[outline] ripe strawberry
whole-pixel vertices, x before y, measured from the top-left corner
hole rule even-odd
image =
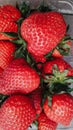
[[[53,57],[55,57],[55,58],[63,58],[63,56],[68,55],[70,53],[71,44],[73,43],[69,40],[65,42],[61,43],[55,48],[52,54]],[[58,49],[57,48],[58,47]],[[63,50],[61,51],[61,50]],[[60,44],[61,44],[61,45]],[[60,46],[60,47],[59,47]]]
[[[31,92],[37,88],[39,87],[40,82],[40,78],[37,72],[28,65],[25,65],[25,62],[23,65],[22,63],[18,65],[16,61],[16,65],[14,60],[4,71],[2,77],[3,77],[1,82],[2,86],[0,85],[0,93],[6,94],[19,93],[26,93],[24,94]],[[20,63],[20,60],[19,61]]]
[[[57,123],[53,121],[48,118],[47,117],[43,111],[38,118],[38,130],[56,130],[57,124]]]
[[[22,95],[14,95],[12,96],[11,96],[7,99],[5,101],[2,105],[0,109],[0,129],[3,130],[26,130],[35,119],[36,117],[36,113],[33,105],[32,104],[31,100],[29,100],[31,99],[27,97]]]
[[[0,7],[0,15],[5,19],[10,19],[12,21],[16,21],[21,17],[21,13],[20,12],[17,8],[12,5],[9,5],[7,4]]]
[[[27,48],[29,52],[33,55],[39,56],[39,57],[47,54],[48,53],[57,46],[57,45],[64,36],[66,32],[66,24],[63,17],[60,13],[56,12],[48,12],[44,13],[38,12],[36,12],[32,14],[24,20],[21,26],[21,34],[22,38],[26,40],[28,44],[27,43]]]
[[[13,59],[14,58],[13,54],[15,50],[16,47],[15,46],[12,42],[6,41],[0,41],[0,67],[3,69],[5,69],[10,63]]]
[[[20,66],[29,65],[25,59],[23,58],[18,58],[14,60],[13,60],[12,64],[16,66],[19,66],[22,65]]]
[[[16,23],[11,21],[10,19],[4,19],[4,18],[0,16],[0,40],[11,40],[15,38],[8,35],[2,33],[7,32],[12,32],[17,33],[18,29],[18,27]]]
[[[72,120],[73,116],[73,97],[71,95],[63,93],[64,94],[58,94],[53,96],[52,99],[52,104],[51,108],[49,107],[48,102],[49,99],[48,98],[45,100],[44,107],[44,111],[48,118],[58,123],[60,123],[66,126],[67,125],[69,125],[71,120]]]
[[[33,56],[37,64],[38,63],[42,63],[46,62],[46,58],[43,56],[37,56],[35,55]]]
[[[56,58],[56,59],[49,61],[44,64],[43,71],[44,74],[52,74],[52,67],[55,65],[57,65],[59,69],[60,72],[63,72],[65,70],[71,70],[72,68],[70,64],[68,63],[63,59]]]
[[[42,90],[43,89],[39,88],[35,90],[30,94],[32,95],[30,95],[33,102],[34,106],[36,110],[36,113],[39,115],[40,114],[42,110],[41,106],[42,94]]]
[[[60,55],[62,54],[56,49],[55,48],[52,54],[53,57],[58,58],[62,58],[63,56],[64,55]]]

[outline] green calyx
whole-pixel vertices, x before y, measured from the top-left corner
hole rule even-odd
[[[9,96],[7,95],[0,94],[0,108],[3,103]]]
[[[60,53],[61,55],[65,56],[69,55],[71,46],[68,44],[66,43],[72,40],[70,36],[65,36],[61,41],[56,48]]]
[[[54,65],[52,69],[52,74],[47,74],[45,77],[44,82],[46,83],[46,87],[47,86],[50,93],[50,94],[54,94],[64,92],[69,92],[73,91],[72,89],[68,87],[72,82],[73,84],[73,76],[67,76],[68,72],[68,70],[64,70],[63,72],[60,72],[58,67],[56,66],[58,65]]]
[[[55,64],[52,68],[52,74],[46,74],[46,77],[45,82],[47,83],[48,81],[49,84],[54,83],[69,84],[73,82],[73,76],[66,76],[68,75],[68,71],[70,70],[65,70],[61,72],[60,71],[57,65]],[[72,79],[72,80],[71,81],[71,79]]]

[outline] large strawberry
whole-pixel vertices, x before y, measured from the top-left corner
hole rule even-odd
[[[45,55],[50,52],[50,51],[56,47],[56,46],[64,36],[66,32],[66,24],[63,17],[60,13],[56,12],[47,12],[43,13],[39,12],[36,12],[32,14],[24,20],[21,26],[21,34],[23,39],[27,41],[27,48],[29,52],[33,55],[35,55],[40,56]]]
[[[19,62],[18,64],[17,61],[15,65],[15,59],[4,71],[2,77],[3,77],[1,82],[2,86],[0,85],[0,93],[6,94],[19,93],[27,93],[31,92],[37,88],[39,87],[40,82],[40,78],[38,74],[35,70],[25,63],[25,60],[23,65],[23,61],[20,65],[20,58],[19,60],[18,58]]]
[[[5,19],[10,19],[12,21],[16,21],[21,17],[21,13],[20,12],[17,8],[12,5],[7,4],[0,7],[0,15]]]
[[[57,124],[57,123],[49,119],[43,111],[38,118],[38,130],[56,130]]]
[[[12,42],[6,41],[0,41],[0,67],[4,69],[8,66],[13,59],[14,58],[13,54],[15,50],[16,47],[15,46]]]
[[[51,108],[48,104],[49,99],[50,100],[49,96],[45,101],[44,106],[44,111],[48,118],[49,118],[54,121],[58,123],[60,123],[64,125],[69,125],[71,120],[72,120],[73,116],[73,97],[71,95],[63,93],[64,94],[58,94],[53,96],[52,99],[52,103]]]
[[[0,109],[0,129],[3,130],[27,130],[27,129],[35,119],[36,118],[36,114],[35,109],[30,99],[30,98],[27,97],[22,95],[15,95],[11,96],[7,99],[5,101],[2,105]]]

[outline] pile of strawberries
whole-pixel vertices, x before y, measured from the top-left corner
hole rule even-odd
[[[73,118],[73,97],[71,93],[73,90],[70,86],[73,81],[73,67],[68,63],[64,60],[63,56],[69,55],[71,46],[71,38],[67,32],[67,25],[64,19],[63,15],[58,12],[53,11],[49,11],[49,8],[42,5],[35,9],[31,9],[28,4],[27,6],[24,2],[22,5],[15,7],[11,5],[4,5],[0,7],[0,130],[27,130],[29,126],[30,128],[32,123],[36,125],[38,130],[56,130],[58,125],[61,124],[65,126],[68,126]]]

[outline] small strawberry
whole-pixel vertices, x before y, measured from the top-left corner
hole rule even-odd
[[[57,65],[58,68],[60,72],[64,72],[62,71],[66,70],[70,71],[72,68],[70,64],[68,63],[63,59],[55,58],[57,59],[54,59],[50,61],[48,61],[44,64],[43,71],[44,74],[52,74],[53,66],[56,65]]]
[[[62,87],[63,91],[62,89],[63,92],[64,90],[65,89],[66,89],[66,85],[68,85],[72,83],[73,81],[73,77],[72,79],[73,75],[73,69],[70,64],[65,61],[66,60],[59,58],[55,58],[57,59],[54,59],[50,61],[48,61],[44,64],[42,72],[42,77],[43,75],[44,81],[49,85],[47,86],[51,85],[49,86],[53,85],[57,84],[55,85],[61,85],[59,84],[65,85]],[[63,87],[65,86],[65,88]]]
[[[53,57],[58,58],[63,58],[63,56],[65,56],[69,54],[70,52],[71,47],[72,43],[71,40],[64,40],[64,39],[68,39],[66,38],[70,36],[65,36],[65,37],[58,45],[59,46],[55,46],[57,47],[53,50],[52,55]]]
[[[29,65],[25,59],[23,58],[18,58],[14,60],[13,60],[12,64],[16,66],[19,66],[22,65],[20,66]]]
[[[42,95],[42,90],[43,89],[39,88],[35,90],[30,94],[32,95],[30,95],[33,102],[34,106],[36,110],[36,113],[39,115],[41,113],[42,109],[41,105]]]
[[[15,50],[16,47],[15,46],[12,42],[6,41],[0,41],[0,67],[3,69],[5,69],[10,63],[13,59],[14,58],[13,54]]]
[[[4,71],[2,77],[3,77],[1,82],[2,86],[0,85],[0,93],[5,94],[9,95],[7,94],[18,93],[23,93],[25,94],[31,92],[37,88],[39,87],[40,82],[40,78],[37,72],[32,68],[28,65],[26,64],[25,66],[25,61],[23,65],[23,62],[20,64],[20,59],[18,65],[16,61],[16,65],[14,60]]]
[[[67,125],[69,125],[73,117],[73,97],[71,95],[64,93],[62,94],[57,94],[53,95],[52,100],[52,104],[51,108],[48,104],[49,97],[45,100],[44,107],[44,111],[48,118],[58,123],[60,123],[66,126]]]
[[[38,118],[38,130],[56,130],[57,124],[57,123],[49,119],[43,111]]]
[[[27,41],[27,49],[33,56],[35,55],[41,57],[39,56],[43,56],[45,55],[51,51],[57,46],[60,41],[64,36],[66,32],[66,24],[63,17],[60,13],[56,12],[46,12],[44,13],[40,12],[36,12],[32,14],[23,21],[21,27],[21,35],[23,39]]]
[[[16,21],[21,17],[21,13],[20,12],[17,8],[12,5],[9,5],[7,4],[0,7],[0,15],[5,19],[10,19],[12,21]]]
[[[27,130],[27,129],[35,119],[36,118],[36,114],[35,109],[30,99],[31,98],[26,97],[28,96],[18,95],[15,95],[11,96],[5,100],[1,106],[0,111],[0,129],[3,130]]]
[[[60,55],[62,54],[56,49],[55,48],[52,54],[53,57],[58,58],[62,58],[63,56],[64,55]]]

